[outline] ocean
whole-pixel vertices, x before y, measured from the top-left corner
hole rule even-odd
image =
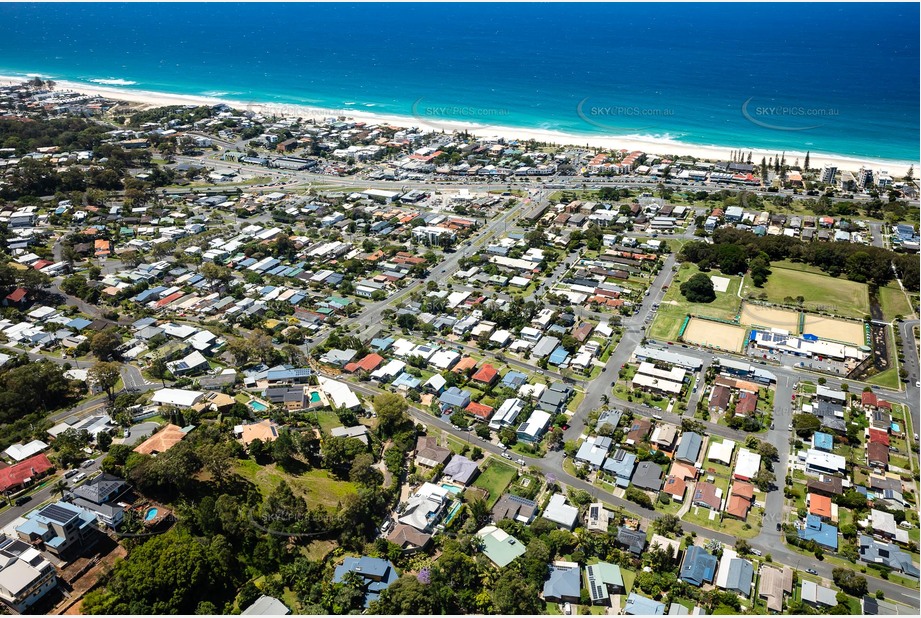
[[[554,130],[576,135],[643,136],[692,144],[797,151],[904,161],[919,161],[919,8],[917,4],[842,3],[686,4],[172,4],[5,4],[0,4],[0,75],[37,74],[59,79],[175,94],[205,95],[249,102],[281,103],[469,122],[473,128],[499,126]]]

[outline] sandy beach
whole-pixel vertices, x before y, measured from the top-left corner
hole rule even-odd
[[[672,140],[630,136],[578,135],[554,131],[496,126],[486,126],[463,122],[420,118],[416,116],[395,116],[348,109],[330,109],[275,103],[260,103],[194,95],[182,95],[55,80],[55,91],[70,91],[130,102],[153,107],[171,105],[212,105],[223,103],[237,109],[254,111],[267,115],[318,119],[334,116],[344,116],[360,121],[376,124],[387,124],[404,127],[418,127],[441,131],[467,131],[479,137],[498,137],[507,140],[533,140],[561,145],[571,145],[614,150],[641,151],[649,154],[687,156],[715,161],[728,159],[732,150],[752,151],[752,162],[758,163],[764,157],[769,159],[778,153],[749,147],[744,144],[721,146],[694,145]],[[844,156],[810,152],[810,168],[820,168],[828,162],[842,170],[856,171],[863,166],[884,170],[899,179],[906,174],[911,165],[918,167],[918,162],[896,161]],[[792,166],[798,159],[801,164],[806,152],[785,151],[786,161]],[[27,81],[22,77],[0,75],[0,84],[7,85]]]

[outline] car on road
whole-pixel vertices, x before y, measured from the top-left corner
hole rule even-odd
[[[809,569],[806,569],[806,573],[813,575],[817,575],[818,574],[816,570],[811,568],[807,568]]]
[[[78,473],[78,470],[74,469],[66,471],[63,475],[65,479],[71,478],[73,476]]]
[[[25,495],[27,496],[22,496],[18,498],[14,501],[15,506],[22,506],[22,505],[27,503],[28,502],[32,499],[32,495]]]
[[[78,483],[86,478],[86,474],[82,472],[78,472],[73,478],[71,483],[76,484]]]
[[[525,465],[525,461],[523,459],[519,458],[516,461],[517,464],[522,466]]]
[[[789,425],[788,423],[788,430],[793,430],[793,426],[791,422]]]
[[[776,529],[777,531],[781,531],[782,527],[782,524],[779,522],[777,522],[776,525]]]
[[[758,549],[752,549],[752,554],[759,557],[762,556],[762,551]]]
[[[90,459],[85,461],[80,464],[81,468],[86,468],[91,467],[95,462],[96,464],[95,459]]]
[[[507,459],[511,461],[512,459],[512,457],[506,452],[504,452],[500,454],[502,457]]]

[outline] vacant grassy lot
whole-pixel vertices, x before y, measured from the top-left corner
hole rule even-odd
[[[896,282],[889,285],[878,289],[879,302],[886,320],[892,320],[897,315],[908,317],[913,314],[907,298]]]
[[[254,483],[264,497],[268,495],[283,481],[287,482],[294,493],[304,498],[309,506],[319,504],[334,509],[345,496],[356,493],[357,489],[353,483],[337,479],[326,470],[312,469],[299,474],[292,474],[278,468],[276,464],[262,466],[251,460],[237,460],[234,471],[242,477]]]
[[[711,303],[694,303],[687,301],[680,292],[680,285],[692,276],[700,272],[696,264],[686,263],[681,265],[663,299],[660,304],[656,317],[648,333],[652,339],[676,341],[684,316],[691,314],[730,320],[735,319],[739,311],[741,300],[737,295],[740,283],[740,277],[732,276],[726,292],[716,292],[716,299]],[[719,271],[715,270],[705,274],[724,277]]]
[[[744,287],[743,295],[747,293],[756,295],[762,292],[766,293],[768,302],[797,305],[784,299],[802,296],[805,300],[803,308],[807,310],[825,311],[848,317],[861,318],[870,312],[868,285],[851,281],[841,277],[836,278],[821,274],[800,269],[798,265],[785,262],[771,264],[772,273],[761,290],[749,284]]]
[[[490,459],[481,473],[474,483],[474,486],[489,491],[489,497],[487,503],[490,509],[509,485],[513,479],[517,477],[518,470],[511,465],[502,462],[496,459]]]

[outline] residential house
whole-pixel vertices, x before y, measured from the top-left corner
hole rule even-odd
[[[575,461],[579,462],[589,467],[590,470],[598,470],[604,462],[613,440],[609,437],[597,436],[589,436],[581,445],[575,457]]]
[[[439,465],[446,465],[452,455],[451,449],[440,446],[436,437],[430,436],[420,436],[417,441],[416,447],[415,464],[430,468],[434,468]]]
[[[450,501],[450,493],[446,488],[425,481],[416,491],[413,495],[409,497],[398,521],[404,524],[409,525],[422,532],[430,533],[439,522],[444,514],[447,505]]]
[[[919,577],[919,567],[913,563],[911,555],[893,544],[879,541],[869,536],[861,534],[859,538],[859,559],[865,562],[883,565],[895,571],[900,572],[915,578]]]
[[[550,424],[551,418],[550,414],[541,410],[536,410],[531,413],[529,418],[518,426],[516,433],[519,440],[533,443],[539,441]]]
[[[42,599],[46,594],[57,586],[57,577],[55,568],[41,553],[38,549],[21,540],[0,536],[0,599],[16,614],[28,613],[28,609]]]
[[[823,548],[833,551],[837,551],[838,545],[838,532],[837,527],[823,522],[821,518],[815,515],[807,515],[805,526],[798,529],[798,535],[800,539],[814,541]]]
[[[717,558],[698,545],[692,545],[686,550],[679,573],[679,578],[684,581],[694,586],[699,587],[706,583],[712,583],[715,575],[718,563]]]
[[[380,597],[380,593],[397,580],[399,576],[394,565],[386,560],[364,556],[358,558],[352,557],[346,557],[341,565],[336,566],[332,582],[337,584],[343,582],[347,573],[354,573],[364,580],[365,599],[364,607],[368,608],[371,602],[376,600]]]
[[[751,484],[741,481],[735,481],[730,489],[729,495],[726,501],[724,514],[744,521],[747,517],[749,511],[754,501],[754,488]]]
[[[602,561],[585,567],[585,572],[588,592],[592,604],[609,604],[611,594],[622,594],[625,590],[622,574],[619,566],[614,564]]]
[[[279,600],[273,597],[265,595],[261,595],[260,597],[241,612],[241,615],[253,615],[272,616],[289,615],[292,611]]]
[[[629,551],[633,554],[637,556],[642,554],[646,547],[646,532],[639,530],[633,530],[624,526],[620,526],[617,531],[616,540],[617,545]]]
[[[664,604],[653,600],[631,591],[624,604],[623,611],[624,615],[636,615],[641,616],[664,615],[666,609]]]
[[[695,485],[692,501],[693,506],[699,506],[707,508],[714,511],[720,511],[722,504],[722,489],[718,488],[715,484],[708,482],[700,482]]]
[[[579,512],[578,508],[571,506],[566,503],[566,497],[562,494],[556,492],[550,499],[542,515],[543,518],[558,525],[561,528],[572,531],[577,523]]]
[[[817,608],[821,606],[826,607],[833,607],[837,605],[837,593],[832,589],[808,580],[802,580],[801,591],[801,600],[809,606]]]
[[[61,560],[69,561],[97,542],[95,534],[97,517],[92,513],[62,500],[39,507],[26,514],[23,522],[14,528],[20,539],[50,553]]]
[[[631,481],[637,487],[644,490],[659,491],[662,486],[662,477],[663,471],[660,466],[650,461],[642,461],[637,465]]]
[[[675,460],[685,462],[691,464],[695,464],[699,455],[702,444],[702,438],[698,433],[692,432],[686,432],[682,435],[681,440],[675,453]]]
[[[493,525],[488,525],[475,534],[482,540],[482,552],[499,568],[503,568],[525,553],[526,547],[514,537]]]
[[[525,524],[530,524],[535,518],[537,511],[537,505],[534,501],[511,494],[505,493],[500,498],[493,507],[491,514],[493,523],[497,523],[505,518]]]
[[[614,476],[615,482],[618,487],[627,488],[633,475],[636,462],[636,454],[628,452],[623,449],[618,448],[613,454],[605,459],[602,469]]]
[[[427,549],[431,542],[432,535],[419,531],[413,527],[399,522],[390,533],[387,538],[388,541],[398,546],[404,554],[412,554]]]
[[[715,585],[721,589],[734,592],[746,597],[750,597],[754,570],[751,562],[738,557],[737,553],[732,549],[724,548],[716,578]]]
[[[603,503],[598,502],[590,504],[586,513],[586,528],[588,531],[605,533],[608,531],[609,523],[614,513],[605,509]]]
[[[544,600],[548,602],[565,603],[579,603],[581,592],[581,572],[578,564],[569,562],[556,562],[550,566],[548,579],[544,582],[543,593]]]
[[[449,477],[455,482],[465,486],[469,485],[478,475],[480,471],[477,463],[461,455],[455,454],[444,468],[443,473],[445,476]]]
[[[779,613],[783,611],[783,603],[784,595],[790,595],[793,591],[793,570],[789,567],[785,566],[778,568],[768,565],[762,565],[759,592],[759,597],[765,599],[768,610]]]

